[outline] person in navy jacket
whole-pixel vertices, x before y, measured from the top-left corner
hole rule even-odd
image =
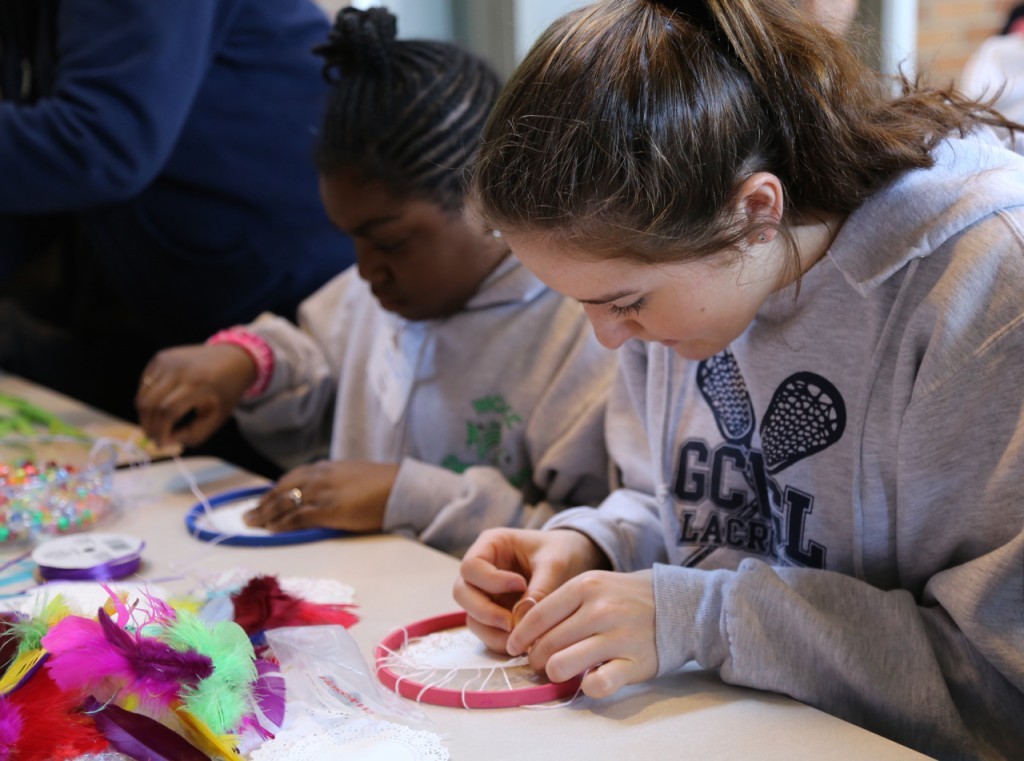
[[[37,0],[5,0],[0,5],[0,285],[8,295],[0,309],[0,369],[15,372],[129,418],[141,368],[159,348],[202,339],[222,327],[251,320],[264,310],[292,316],[299,302],[353,261],[350,242],[330,225],[321,204],[311,155],[328,88],[311,49],[326,36],[330,21],[312,0]],[[55,278],[63,286],[31,301],[27,295]]]

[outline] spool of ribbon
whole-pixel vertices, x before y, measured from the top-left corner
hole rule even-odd
[[[76,581],[91,580],[104,581],[124,578],[137,571],[141,563],[141,552],[145,543],[140,539],[127,535],[102,533],[67,536],[40,543],[32,552],[32,560],[37,564],[41,576],[45,581],[57,580]]]

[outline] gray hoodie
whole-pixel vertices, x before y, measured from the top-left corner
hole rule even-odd
[[[1024,159],[998,148],[985,132],[976,139],[950,140],[936,151],[937,166],[899,177],[849,217],[827,254],[803,277],[798,296],[790,289],[770,299],[731,349],[703,362],[686,362],[661,345],[630,342],[620,357],[621,370],[609,403],[607,431],[610,453],[622,470],[622,485],[598,509],[562,511],[547,526],[576,528],[590,536],[622,572],[655,566],[656,642],[661,674],[694,660],[734,684],[783,693],[939,758],[1023,758],[1024,749]]]
[[[494,526],[538,527],[564,505],[596,504],[608,494],[608,460],[602,434],[606,398],[615,373],[615,354],[599,346],[580,306],[547,289],[511,256],[498,267],[459,313],[441,320],[410,322],[383,310],[353,268],[335,278],[300,305],[298,327],[281,318],[265,314],[248,327],[272,347],[275,363],[270,385],[260,397],[242,406],[236,416],[249,441],[287,468],[321,457],[402,463],[385,510],[383,530],[408,535],[456,555],[464,552],[482,529]]]

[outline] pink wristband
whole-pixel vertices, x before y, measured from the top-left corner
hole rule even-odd
[[[259,396],[266,391],[272,377],[274,368],[274,356],[270,347],[264,339],[241,326],[235,326],[216,333],[206,341],[206,345],[227,344],[232,344],[241,348],[252,358],[257,368],[257,377],[253,384],[245,391],[242,398],[248,400]]]

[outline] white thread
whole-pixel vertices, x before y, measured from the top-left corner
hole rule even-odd
[[[458,690],[463,708],[471,708],[468,694],[473,692],[513,690],[536,687],[538,676],[530,667],[526,655],[481,665],[451,663],[452,658],[472,659],[481,657],[478,651],[484,647],[469,630],[464,628],[437,632],[420,637],[410,638],[408,630],[401,628],[402,641],[395,650],[386,646],[381,646],[385,656],[375,664],[376,671],[386,667],[395,674],[396,682],[393,689],[399,693],[402,683],[410,683],[419,690],[413,699],[422,703],[430,690],[445,688]],[[559,707],[570,704],[579,693],[578,689],[572,699],[549,707]],[[472,652],[459,654],[458,648],[468,646]],[[528,674],[516,676],[517,672],[529,669]]]
[[[225,533],[220,535],[208,542],[198,551],[191,556],[182,561],[170,561],[169,566],[174,575],[162,577],[153,581],[169,581],[186,577],[189,569],[208,557],[214,547],[238,534]],[[199,486],[196,480],[179,455],[174,455],[173,460],[180,474],[184,479],[193,495],[202,507],[202,512],[209,518],[214,509],[208,499]]]

